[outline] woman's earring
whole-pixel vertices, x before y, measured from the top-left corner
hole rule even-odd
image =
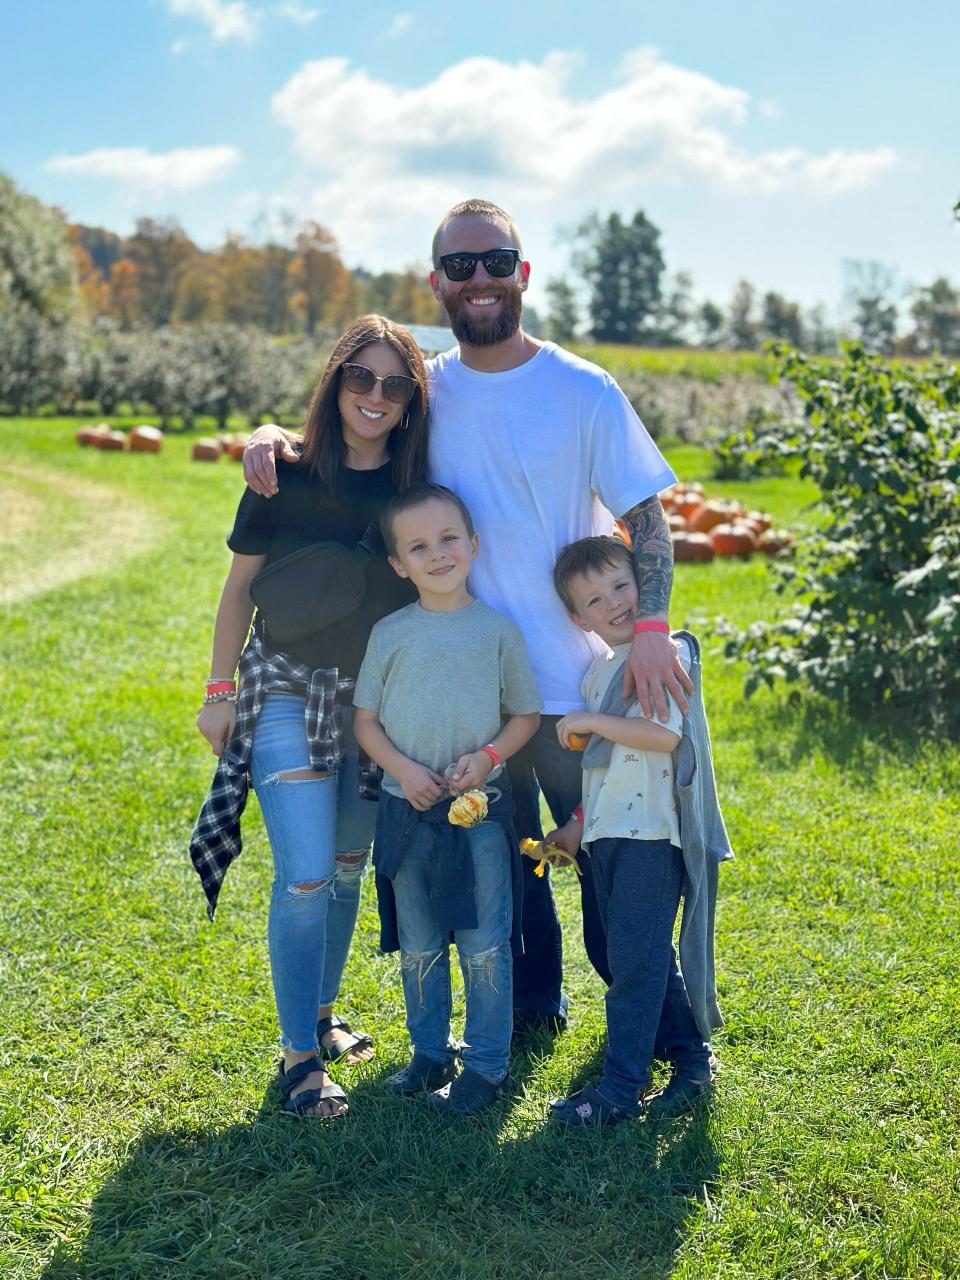
[[[400,428],[404,430],[408,428],[409,424],[409,416],[408,412],[405,412],[399,424]]]

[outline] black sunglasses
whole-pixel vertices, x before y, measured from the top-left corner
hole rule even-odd
[[[365,394],[370,392],[379,381],[382,385],[384,398],[394,403],[403,405],[409,402],[417,390],[417,382],[408,375],[393,374],[384,376],[377,376],[374,371],[359,363],[346,363],[341,366],[343,387],[353,394]]]
[[[521,257],[520,251],[512,248],[499,248],[480,253],[468,252],[443,254],[436,261],[436,269],[442,269],[449,280],[459,282],[469,279],[474,275],[477,262],[482,262],[488,275],[497,278],[506,278],[513,274]]]

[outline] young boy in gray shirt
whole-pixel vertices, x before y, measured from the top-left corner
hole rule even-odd
[[[512,1020],[512,962],[513,904],[519,855],[512,826],[512,804],[502,762],[522,748],[537,730],[541,703],[516,624],[470,596],[466,580],[479,545],[468,510],[450,489],[422,483],[401,492],[388,505],[380,523],[394,570],[417,586],[419,600],[375,625],[355,688],[355,732],[362,749],[384,769],[374,853],[379,885],[389,890],[380,903],[386,945],[390,945],[390,906],[395,908],[407,1023],[414,1051],[410,1064],[387,1081],[403,1097],[430,1090],[430,1102],[441,1111],[463,1115],[486,1108],[503,1092],[507,1078]],[[457,1076],[450,1027],[451,1005],[448,947],[451,934],[456,941],[466,994],[465,1040],[459,1051],[465,1068]],[[487,812],[475,825],[460,828],[450,821],[450,808],[462,793],[485,790]]]

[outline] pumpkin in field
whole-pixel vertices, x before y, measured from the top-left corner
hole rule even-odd
[[[705,504],[701,495],[687,492],[673,501],[673,512],[681,516],[689,522],[698,510]]]
[[[688,523],[683,517],[675,513],[670,513],[667,517],[668,526],[671,533],[678,532],[686,532],[688,529]]]
[[[244,437],[235,437],[227,444],[226,451],[230,458],[236,461],[241,461],[247,441]]]
[[[715,527],[710,533],[709,538],[717,554],[722,557],[737,556],[748,557],[756,547],[756,540],[751,530],[743,526],[739,526],[733,523],[726,523]]]
[[[218,461],[220,457],[220,448],[218,443],[215,439],[209,438],[201,438],[194,443],[192,451],[192,459],[200,461]]]
[[[129,434],[129,442],[131,451],[156,453],[161,451],[163,442],[162,432],[156,427],[144,424],[133,428]]]
[[[127,445],[127,437],[123,432],[117,431],[108,431],[108,432],[98,435],[94,442],[95,446],[104,451],[123,451]]]
[[[705,534],[693,532],[670,533],[675,562],[709,562],[713,560],[716,553],[710,538]]]
[[[746,513],[746,519],[758,526],[760,535],[772,527],[773,520],[767,513],[756,510],[751,510]]]
[[[709,533],[714,527],[732,520],[736,512],[735,504],[723,499],[710,499],[697,509],[689,519],[689,527],[693,532]]]

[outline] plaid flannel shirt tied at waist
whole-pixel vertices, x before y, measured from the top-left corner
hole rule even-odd
[[[354,689],[354,678],[340,676],[338,668],[311,668],[289,655],[264,648],[262,626],[257,619],[238,666],[237,722],[233,735],[221,758],[190,838],[190,855],[208,901],[207,912],[212,921],[227,868],[242,850],[240,821],[249,792],[248,770],[256,721],[267,693],[289,693],[306,698],[305,721],[311,768],[319,772],[337,772],[343,756],[342,739],[347,712],[339,696]],[[377,800],[381,770],[361,753],[359,792],[365,799]]]

